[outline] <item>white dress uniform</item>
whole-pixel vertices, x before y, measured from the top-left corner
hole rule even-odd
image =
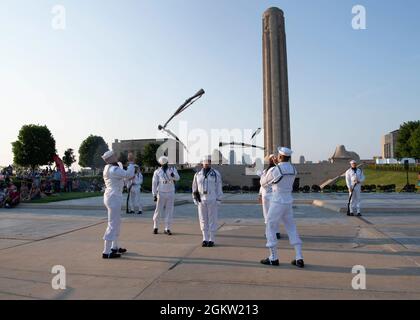
[[[154,225],[154,229],[158,229],[160,216],[164,216],[165,222],[165,230],[170,230],[171,228],[173,217],[175,194],[175,181],[179,181],[180,177],[175,167],[168,167],[166,171],[161,167],[154,171],[152,182],[152,192],[153,196],[157,196],[157,202],[155,212],[153,217]],[[173,172],[174,177],[171,176]]]
[[[130,191],[129,206],[129,211],[135,211],[136,208],[138,208],[138,211],[142,211],[142,205],[140,195],[141,197],[141,186],[143,183],[143,177],[142,175],[139,171],[133,178],[128,181],[127,187],[128,187]]]
[[[120,232],[121,220],[121,210],[123,202],[123,195],[122,195],[124,184],[124,180],[132,178],[134,176],[135,168],[133,164],[129,164],[127,170],[123,170],[122,165],[119,166],[108,164],[104,167],[103,176],[105,184],[104,203],[108,211],[108,224],[103,239],[106,241],[112,241],[112,248],[118,248],[118,243],[117,243]],[[109,254],[111,248],[105,246],[104,253]]]
[[[272,195],[272,189],[271,185],[266,185],[265,187],[261,186],[259,192],[260,196],[261,196],[263,212],[264,220],[265,224],[267,224],[267,220],[268,212]],[[260,177],[260,178],[264,177],[267,173],[269,169],[265,169],[262,173]]]
[[[281,162],[277,165],[269,169],[266,175],[261,177],[260,182],[262,187],[272,186],[272,196],[269,210],[267,215],[266,232],[267,242],[266,246],[270,249],[270,260],[273,261],[278,260],[277,251],[277,246],[278,240],[275,233],[279,230],[280,221],[284,224],[286,231],[288,235],[290,244],[295,247],[296,255],[296,260],[302,259],[301,246],[302,242],[297,231],[293,216],[293,207],[292,209],[293,199],[292,194],[294,181],[297,174],[295,167],[289,162]]]
[[[345,177],[346,175],[346,183],[348,188],[353,191],[352,197],[350,203],[350,213],[355,213],[355,211],[359,214],[361,210],[360,206],[361,202],[361,184],[365,181],[365,177],[362,170],[358,168],[354,171],[352,167],[346,171]]]
[[[198,207],[199,222],[203,237],[203,241],[209,242],[210,241],[214,243],[217,229],[218,227],[218,207],[220,204],[223,196],[222,183],[222,179],[221,174],[216,170],[210,167],[206,175],[204,168],[195,174],[193,181],[192,188],[194,202]],[[201,202],[197,202],[194,197],[194,192],[199,192],[200,196]]]

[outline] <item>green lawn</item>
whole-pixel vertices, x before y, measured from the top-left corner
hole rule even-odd
[[[386,171],[381,171],[367,168],[363,170],[366,177],[364,184],[375,185],[385,185],[396,184],[396,190],[399,191],[405,186],[406,182],[406,172]],[[415,172],[409,172],[409,183],[417,185],[418,181],[418,174]],[[345,185],[345,180],[343,178],[337,181],[337,185]]]
[[[67,200],[69,200],[87,198],[100,196],[104,195],[100,192],[71,192],[69,193],[63,192],[58,195],[52,195],[41,199],[30,201],[27,202],[30,203],[46,203],[57,202]]]

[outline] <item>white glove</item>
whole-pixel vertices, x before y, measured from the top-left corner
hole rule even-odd
[[[198,206],[198,202],[194,199],[193,201],[196,206]]]
[[[220,200],[218,200],[216,201],[218,205],[221,205],[222,203],[222,201]]]

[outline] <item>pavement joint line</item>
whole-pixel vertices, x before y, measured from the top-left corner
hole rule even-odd
[[[11,295],[18,297],[29,298],[36,300],[43,300],[43,299],[38,297],[30,296],[19,294],[9,292],[1,291],[0,290],[0,294]]]
[[[189,251],[182,257],[176,262],[168,269],[152,280],[146,287],[142,289],[140,293],[136,295],[133,299],[137,299],[138,298],[149,288],[155,283],[159,281],[163,276],[171,271],[177,266],[179,265],[187,258],[197,249],[201,246],[198,245],[194,247]],[[222,222],[218,228],[218,230],[224,226],[226,224]]]
[[[31,279],[22,279],[11,277],[0,276],[0,279],[17,280],[17,281],[30,282],[37,284],[50,284],[50,283],[48,280],[47,282],[43,281],[39,281]]]
[[[9,249],[18,247],[31,244],[42,241],[47,240],[65,235],[82,230],[99,225],[104,223],[107,221],[104,221],[106,219],[102,219],[103,221],[97,223],[79,228],[68,231],[58,234],[43,238],[39,239],[32,240],[25,243],[18,244],[10,247],[0,249],[0,251],[7,250]]]
[[[138,298],[149,288],[166,274],[173,269],[179,264],[180,264],[184,257],[182,257],[176,261],[173,265],[166,270],[161,273],[151,281],[148,285],[141,290],[133,299],[134,300]],[[186,255],[187,256],[192,254],[199,246],[195,246],[197,247],[193,247]]]
[[[246,282],[226,281],[218,281],[198,280],[194,279],[182,280],[178,280],[166,279],[162,281],[165,282],[180,283],[189,282],[218,284],[239,285],[246,286],[250,285],[260,287],[272,287],[276,288],[299,289],[324,290],[345,291],[349,291],[351,292],[358,291],[351,288],[325,287],[298,286],[286,285],[280,285],[268,283],[261,284],[261,283]],[[364,290],[360,290],[360,292],[365,292],[388,293],[397,293],[416,294],[420,294],[420,291],[391,291],[384,289],[366,289]]]
[[[67,272],[66,275],[80,276],[96,278],[101,278],[114,279],[119,280],[117,279],[136,280],[140,280],[143,278],[128,276],[123,276],[119,275],[117,276],[105,274],[96,274],[98,273],[93,274],[76,272]],[[50,273],[45,271],[35,270],[15,269],[2,268],[3,270],[33,273],[38,274],[36,275],[46,274],[50,275]],[[15,280],[30,281],[32,281],[28,279],[26,280],[24,279],[16,279]],[[4,277],[0,276],[0,278],[6,278],[8,277]],[[40,281],[39,281],[38,283],[45,283]],[[33,280],[33,282],[38,282],[34,280]],[[10,279],[15,279],[13,278],[7,278]],[[49,283],[51,282],[46,282]]]
[[[381,245],[385,248],[386,248],[391,251],[398,254],[401,257],[412,263],[413,263],[418,267],[420,267],[420,264],[414,259],[404,254],[410,248],[407,248],[404,244],[397,240],[389,236],[384,232],[377,228],[378,227],[374,224],[367,224],[364,219],[360,219],[358,220],[362,221],[370,227],[364,229],[366,229],[372,234],[376,234],[377,238],[380,239],[386,239],[390,240],[395,243],[391,244],[387,244]]]

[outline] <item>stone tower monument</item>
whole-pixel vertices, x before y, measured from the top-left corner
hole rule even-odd
[[[285,23],[283,11],[276,7],[272,7],[265,11],[263,17],[263,85],[264,91],[263,95],[264,99],[263,105],[264,127],[264,137],[265,155],[272,153],[277,154],[277,147],[282,146],[291,147],[289,105],[288,80]]]

